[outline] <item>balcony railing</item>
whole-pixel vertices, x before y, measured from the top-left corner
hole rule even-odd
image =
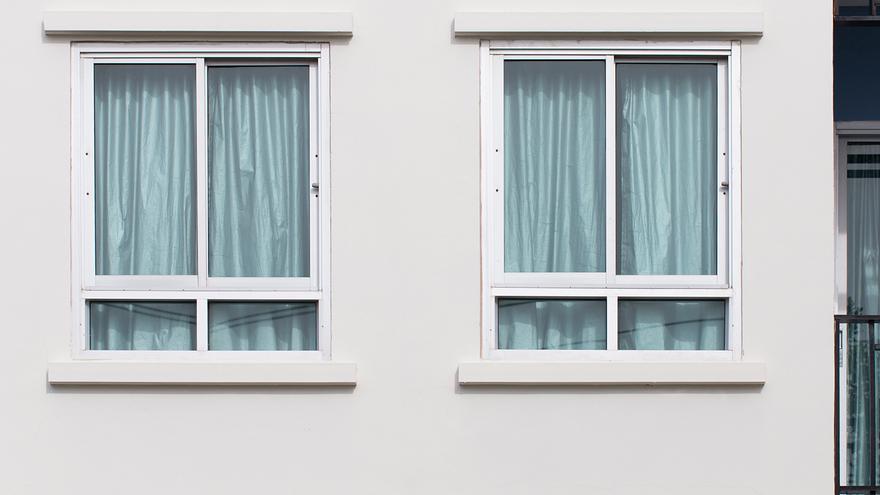
[[[880,315],[836,315],[834,320],[835,348],[835,476],[836,494],[880,495],[880,466],[878,462],[878,412],[877,375],[880,346]]]

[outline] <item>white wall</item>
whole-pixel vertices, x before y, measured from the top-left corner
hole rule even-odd
[[[2,334],[0,365],[0,494],[296,493],[457,494],[609,493],[729,494],[832,493],[832,451],[832,48],[830,2],[787,0],[487,0],[403,1],[142,0],[123,4],[109,0],[4,0],[0,21],[4,65],[0,78],[0,243]],[[355,35],[331,47],[334,357],[358,362],[360,383],[353,389],[51,387],[46,384],[47,360],[65,358],[69,326],[69,58],[68,41],[41,35],[42,9],[349,10],[354,13]],[[675,11],[764,10],[765,36],[743,43],[743,328],[746,357],[768,363],[769,381],[761,388],[459,388],[454,377],[458,361],[479,359],[480,314],[478,41],[453,37],[452,20],[455,10],[630,10]]]

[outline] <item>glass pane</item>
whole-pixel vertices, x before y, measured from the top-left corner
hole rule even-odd
[[[848,314],[880,314],[880,143],[856,142],[847,145],[847,264]]]
[[[619,350],[726,350],[726,302],[722,300],[619,300]]]
[[[498,349],[606,349],[606,300],[558,300],[536,299],[498,299]]]
[[[876,389],[871,393],[871,360],[874,359],[875,383],[880,383],[875,371],[880,368],[877,358],[877,354],[871,347],[878,344],[878,325],[860,324],[850,324],[846,326],[847,337],[846,400],[846,431],[840,434],[845,435],[846,451],[841,454],[841,461],[846,463],[846,485],[875,485],[871,478],[871,434],[872,426],[878,428],[876,414],[872,419],[871,402],[873,396],[875,411],[879,411],[877,402]],[[875,481],[880,470],[875,457]],[[875,454],[879,446],[875,437]]]
[[[191,302],[142,302],[116,301],[96,302],[89,302],[89,349],[97,350],[194,350],[196,346],[196,304]]]
[[[170,65],[96,64],[94,68],[95,251],[96,275],[192,275],[196,269],[195,118],[194,114],[195,70],[194,65]]]
[[[603,272],[605,268],[605,72],[603,61],[506,61],[504,67],[504,259],[505,272]]]
[[[847,154],[847,313],[853,315],[875,315],[880,313],[880,142],[848,142]],[[846,395],[846,431],[841,433],[846,439],[846,452],[841,454],[841,462],[846,463],[846,485],[873,485],[880,479],[880,467],[876,456],[873,463],[875,476],[872,481],[872,446],[875,453],[880,450],[876,437],[872,445],[871,429],[879,430],[877,412],[880,408],[876,401],[876,392],[871,390],[871,365],[873,360],[875,388],[880,381],[877,371],[880,367],[874,345],[878,345],[878,326],[865,323],[846,325],[847,340]],[[875,399],[875,415],[871,414],[871,397]]]
[[[717,273],[717,81],[717,67],[712,64],[649,64],[623,63],[617,65],[617,141],[618,145],[617,210],[618,273],[629,275],[711,275]]]
[[[317,350],[317,302],[218,302],[209,304],[209,349],[214,350]]]
[[[309,69],[305,66],[265,66],[261,67],[211,67],[208,71],[209,256],[209,272],[211,276],[234,277],[309,277],[309,100]]]

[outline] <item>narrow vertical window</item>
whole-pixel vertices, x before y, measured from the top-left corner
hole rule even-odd
[[[171,65],[95,64],[94,71],[95,275],[191,275],[196,273],[195,112],[195,67],[183,64]]]

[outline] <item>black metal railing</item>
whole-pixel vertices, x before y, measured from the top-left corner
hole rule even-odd
[[[835,351],[834,430],[835,486],[837,495],[849,494],[880,495],[878,476],[877,358],[880,350],[879,331],[880,315],[835,315],[834,322]],[[841,425],[845,426],[846,444],[842,442]],[[846,404],[846,418],[841,417],[841,407]]]

